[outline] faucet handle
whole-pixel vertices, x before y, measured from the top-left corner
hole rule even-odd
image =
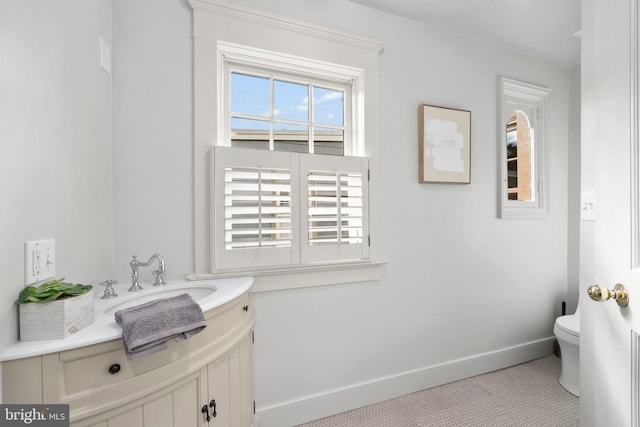
[[[152,273],[156,276],[153,286],[162,286],[166,285],[166,282],[163,276],[163,272],[160,271],[160,270],[156,270]]]
[[[115,284],[119,283],[118,280],[112,279],[110,279],[103,282],[99,282],[100,285],[105,286],[105,288],[104,295],[100,298],[102,299],[106,299],[113,298],[118,296],[113,288],[113,284]]]

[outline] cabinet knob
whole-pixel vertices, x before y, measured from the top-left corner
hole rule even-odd
[[[242,309],[243,311],[248,312],[249,307],[247,306],[249,305],[244,305]]]
[[[121,368],[120,364],[116,363],[110,366],[108,370],[109,374],[114,375],[120,372]]]

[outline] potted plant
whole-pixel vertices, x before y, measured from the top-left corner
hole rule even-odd
[[[93,291],[91,285],[75,284],[66,282],[62,278],[48,281],[36,287],[32,286],[25,287],[20,293],[16,302],[19,306],[20,326],[20,341],[64,338],[91,324],[93,320]]]

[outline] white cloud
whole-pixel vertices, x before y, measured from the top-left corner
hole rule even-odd
[[[337,91],[335,92],[330,92],[326,93],[322,96],[314,99],[314,104],[319,104],[343,98],[343,93]],[[296,110],[301,111],[308,111],[309,107],[309,99],[306,95],[298,106],[297,104]]]
[[[302,100],[300,104],[296,107],[296,110],[301,111],[308,111],[309,107],[308,108],[309,100],[308,96],[305,96]]]
[[[342,98],[343,94],[340,92],[335,91],[337,92],[331,92],[325,93],[322,97],[315,99],[315,104],[319,104],[320,103]]]

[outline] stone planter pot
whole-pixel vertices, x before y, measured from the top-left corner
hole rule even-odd
[[[26,341],[57,339],[64,338],[93,323],[94,319],[93,307],[94,295],[93,289],[84,294],[66,299],[43,303],[27,303],[19,305],[20,341]]]

